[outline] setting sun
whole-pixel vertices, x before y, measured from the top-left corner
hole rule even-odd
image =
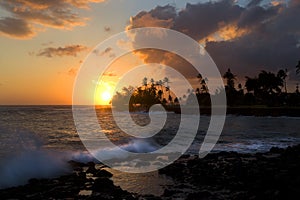
[[[99,81],[96,89],[95,96],[95,104],[98,105],[109,105],[113,96],[113,94],[114,88],[112,83],[110,83],[103,81]]]
[[[112,96],[108,91],[106,91],[101,94],[101,98],[103,101],[107,101],[111,100]]]

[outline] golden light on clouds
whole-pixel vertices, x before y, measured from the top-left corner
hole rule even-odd
[[[231,24],[229,25],[224,27],[220,29],[217,33],[219,36],[221,38],[226,41],[228,40],[235,39],[244,35],[247,34],[248,31],[246,29],[238,28],[237,25],[233,24]]]
[[[200,44],[204,46],[206,45],[204,44],[208,42],[219,41],[227,41],[235,39],[243,36],[250,32],[248,30],[244,28],[240,28],[235,24],[230,24],[225,26],[224,24],[220,24],[220,29],[212,34],[209,35],[203,39],[199,41]]]

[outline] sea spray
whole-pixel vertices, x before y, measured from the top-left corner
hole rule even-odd
[[[60,152],[43,149],[43,141],[33,132],[23,129],[22,130],[18,129],[13,130],[5,129],[2,126],[1,131],[2,134],[10,136],[2,140],[6,142],[4,147],[6,148],[1,151],[7,152],[0,159],[0,188],[4,188],[26,184],[29,179],[34,178],[49,178],[61,175],[65,173],[70,172],[70,168],[67,163],[68,155]]]
[[[0,169],[0,188],[4,188],[26,184],[29,179],[34,178],[49,178],[59,176],[66,173],[70,172],[71,170],[66,161],[65,156],[62,155],[56,152],[52,152],[44,150],[37,150],[31,151],[23,152],[18,155],[14,157],[7,158],[4,163],[1,164]]]
[[[122,149],[126,151],[137,153],[145,153],[152,152],[158,149],[159,147],[158,145],[153,142],[150,142],[145,140],[139,139],[141,140],[133,140],[126,144],[121,145],[113,148],[109,148],[97,149],[89,153],[87,152],[78,152],[74,153],[71,157],[71,159],[76,161],[85,163],[87,162],[94,161],[92,162],[98,161],[92,156],[93,154],[95,157],[99,157],[96,155],[101,155],[102,160],[119,159],[126,159],[127,155],[128,154],[124,154],[120,153],[120,149]]]

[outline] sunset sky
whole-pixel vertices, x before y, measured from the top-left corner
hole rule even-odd
[[[262,70],[277,72],[281,68],[289,70],[288,84],[289,90],[293,91],[300,77],[295,75],[295,67],[300,59],[300,0],[283,1],[285,0],[268,1],[264,0],[240,1],[225,0],[209,2],[200,0],[150,0],[18,0],[0,0],[0,104],[22,104],[26,105],[45,104],[72,104],[72,98],[73,84],[80,66],[94,47],[111,36],[127,29],[150,26],[174,29],[190,36],[204,46],[223,74],[230,67],[233,72],[239,76],[237,81],[242,83],[245,76],[254,76]],[[169,60],[157,55],[153,52],[140,52],[139,54],[129,55],[121,60],[114,63],[111,70],[106,73],[107,90],[112,91],[120,72],[126,71],[127,66],[151,62],[161,63],[178,67],[186,67],[183,65],[177,66]],[[109,94],[102,93],[102,99],[109,99]]]

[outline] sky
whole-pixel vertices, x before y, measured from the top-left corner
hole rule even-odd
[[[245,76],[254,76],[262,70],[276,72],[281,68],[289,70],[288,85],[290,91],[294,90],[296,84],[300,78],[295,73],[295,67],[300,59],[300,1],[268,0],[237,1],[229,0],[208,1],[194,0],[84,0],[1,0],[0,8],[0,104],[7,105],[45,105],[58,104],[63,105],[72,104],[73,85],[81,65],[85,62],[86,58],[98,44],[123,31],[143,27],[160,27],[172,29],[186,34],[203,45],[218,67],[222,74],[230,67],[232,72],[238,75],[238,82],[243,83]],[[96,91],[100,103],[107,103],[109,98],[121,75],[135,65],[154,63],[173,66],[175,69],[185,71],[188,78],[195,82],[196,80],[186,63],[179,62],[166,52],[150,51],[140,51],[123,57],[115,61],[105,73],[101,88]],[[108,47],[106,54],[113,57],[113,52]]]

